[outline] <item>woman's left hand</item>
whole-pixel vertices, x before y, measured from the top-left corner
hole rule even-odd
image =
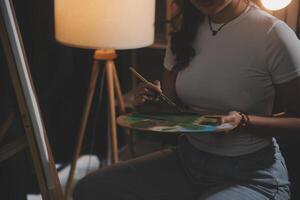
[[[240,125],[243,118],[241,114],[239,112],[235,111],[232,111],[227,114],[229,115],[221,116],[221,124],[226,123],[228,123],[235,127],[238,127]]]

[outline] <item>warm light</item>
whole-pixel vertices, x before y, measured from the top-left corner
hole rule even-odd
[[[292,0],[261,0],[262,3],[265,8],[269,10],[279,10],[284,8],[290,4]]]
[[[64,44],[77,47],[90,48],[96,49],[101,48],[127,49],[147,46],[152,44],[154,39],[155,0],[55,0],[55,34],[56,40]]]

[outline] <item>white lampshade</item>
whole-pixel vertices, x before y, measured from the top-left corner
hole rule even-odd
[[[154,40],[155,0],[55,0],[55,37],[58,42],[71,46],[97,49],[102,48],[125,49],[137,48],[147,46],[152,44]]]
[[[292,0],[261,0],[262,4],[266,9],[271,10],[279,10],[284,8],[290,4]]]

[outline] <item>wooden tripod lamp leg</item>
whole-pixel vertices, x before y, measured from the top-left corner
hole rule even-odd
[[[118,147],[117,136],[116,117],[115,104],[114,85],[114,74],[113,76],[114,70],[114,62],[111,60],[107,60],[106,63],[106,73],[107,79],[108,99],[108,109],[109,115],[110,117],[108,126],[110,127],[110,131],[111,135],[110,134],[112,144],[112,148],[113,158],[112,162],[115,163],[117,163],[119,159],[118,154]]]
[[[119,106],[121,113],[122,114],[126,114],[126,108],[123,96],[121,90],[120,84],[117,73],[115,65],[113,63],[114,84],[115,88],[115,94],[116,94],[119,105]],[[131,157],[135,157],[135,154],[133,142],[133,136],[129,129],[125,128],[124,131],[125,131],[126,143],[128,144],[129,150]]]
[[[80,126],[78,133],[76,146],[75,147],[69,175],[66,187],[65,194],[66,200],[71,194],[72,190],[74,173],[75,173],[77,159],[79,158],[81,149],[88,120],[92,104],[93,96],[94,98],[95,89],[99,72],[99,64],[97,60],[95,60],[92,67],[91,73],[91,77],[88,88],[87,95],[85,102],[82,118]]]

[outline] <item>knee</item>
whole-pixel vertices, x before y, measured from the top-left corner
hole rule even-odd
[[[79,181],[75,186],[73,192],[73,200],[98,200],[99,198],[100,197],[104,199],[110,199],[109,197],[110,193],[109,186],[109,181],[103,177],[95,176],[94,174],[90,174]]]
[[[85,199],[86,195],[88,192],[89,185],[88,183],[85,179],[81,179],[75,186],[73,193],[73,200],[81,200]]]
[[[109,167],[99,170],[88,175],[79,181],[76,185],[73,192],[73,200],[98,200],[100,196],[102,200],[103,199],[120,199],[119,197],[121,192],[120,191],[124,192],[125,189],[127,194],[128,187],[127,182],[131,178],[127,175],[131,173],[131,168],[126,167],[123,165],[117,165]]]

